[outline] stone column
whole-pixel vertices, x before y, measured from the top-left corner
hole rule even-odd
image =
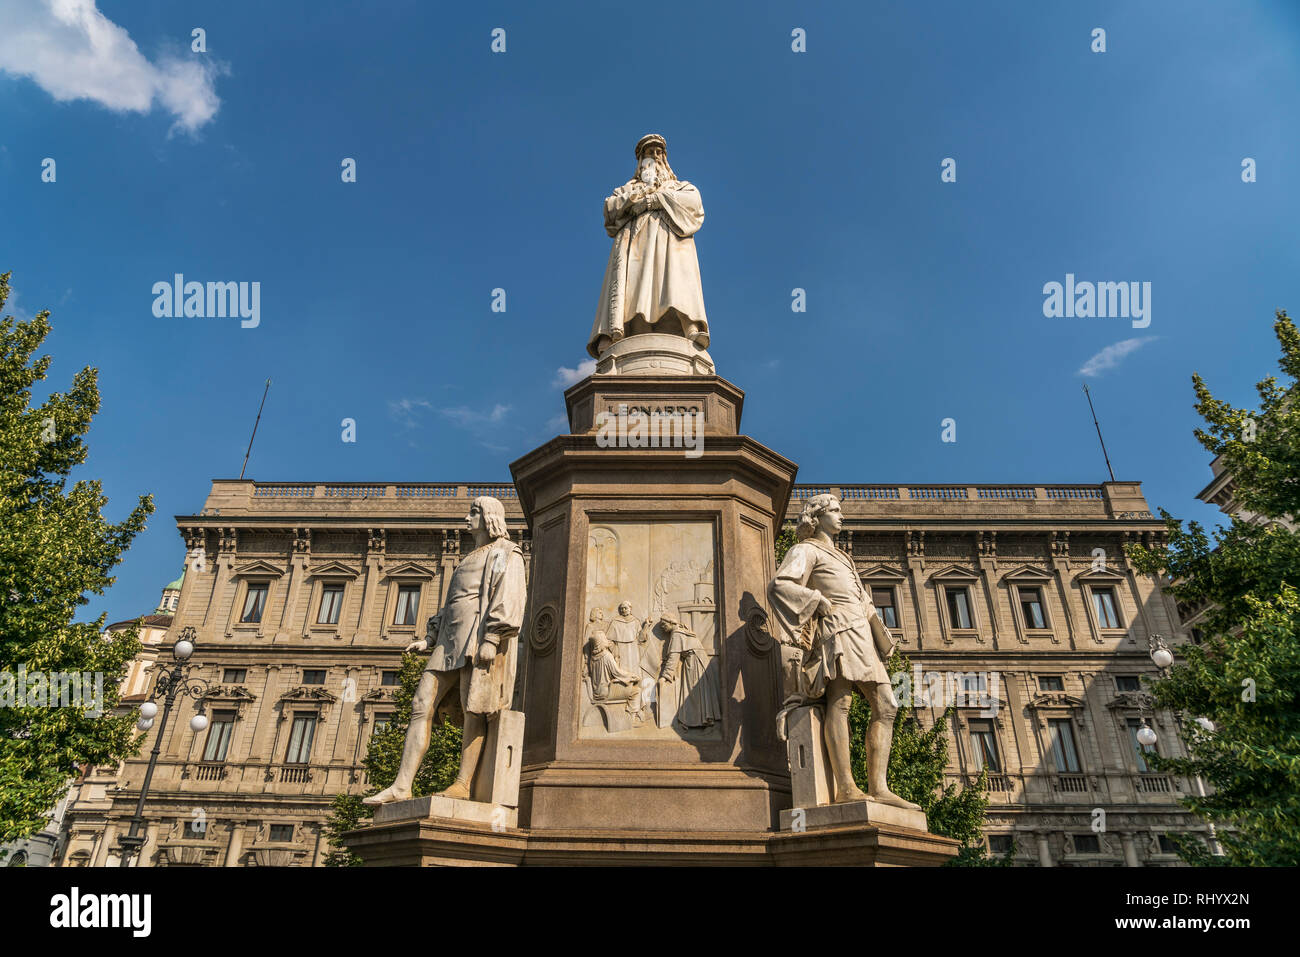
[[[1048,832],[1044,831],[1035,831],[1039,861],[1039,865],[1043,867],[1050,867],[1054,866],[1051,854],[1048,838]]]
[[[239,865],[239,857],[242,851],[245,826],[245,821],[231,821],[230,826],[230,836],[227,846],[223,866],[230,867],[235,867]]]
[[[1138,858],[1135,844],[1132,832],[1120,832],[1120,838],[1122,846],[1124,860],[1127,867],[1137,867],[1141,866],[1140,862]]]

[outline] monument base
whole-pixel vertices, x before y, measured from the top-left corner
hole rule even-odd
[[[781,831],[799,832],[832,827],[871,825],[893,827],[927,833],[927,824],[924,812],[870,801],[860,801],[809,807],[798,807],[780,812]]]
[[[920,831],[870,824],[831,826],[800,832],[675,832],[622,829],[495,829],[481,823],[439,818],[418,818],[379,824],[348,833],[346,845],[370,866],[936,866],[945,864],[957,854],[957,841]]]

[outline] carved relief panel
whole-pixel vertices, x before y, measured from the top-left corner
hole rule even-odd
[[[715,546],[712,522],[609,522],[592,525],[589,535],[579,710],[581,739],[712,740],[722,738],[721,685],[714,563]]]

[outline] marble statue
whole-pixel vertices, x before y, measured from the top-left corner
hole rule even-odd
[[[824,742],[833,784],[834,804],[865,800],[917,811],[920,807],[889,791],[886,780],[894,723],[898,706],[884,663],[893,652],[895,641],[881,622],[849,556],[833,544],[843,522],[839,501],[833,495],[821,494],[805,500],[796,529],[797,543],[788,550],[768,590],[778,640],[804,649],[798,666],[799,696],[807,703],[825,697]],[[864,695],[872,710],[866,737],[869,790],[864,794],[852,779],[850,759],[849,712],[855,687]]]
[[[606,232],[614,239],[587,351],[599,362],[623,338],[651,334],[677,338],[681,356],[696,360],[689,371],[711,371],[712,365],[705,351],[709,343],[709,327],[705,313],[698,261],[693,236],[703,223],[704,214],[698,189],[688,182],[677,179],[667,160],[666,141],[659,134],[648,134],[636,144],[637,174],[605,199],[604,215]]]
[[[523,619],[526,596],[526,577],[521,548],[507,537],[504,507],[499,500],[489,497],[474,498],[465,522],[474,539],[474,549],[465,555],[452,573],[443,609],[428,620],[429,637],[410,643],[405,651],[433,651],[413,699],[413,709],[398,773],[391,787],[363,800],[365,804],[376,805],[410,799],[413,779],[428,749],[433,718],[441,701],[458,688],[464,717],[462,760],[457,780],[440,795],[469,801],[483,749],[488,717],[510,708],[518,653],[517,638]]]

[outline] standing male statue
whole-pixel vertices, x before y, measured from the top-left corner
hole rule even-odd
[[[790,548],[768,589],[780,641],[804,648],[799,674],[804,699],[826,698],[823,738],[833,779],[834,803],[864,800],[920,811],[919,806],[896,795],[887,787],[887,771],[898,704],[883,662],[892,654],[895,642],[877,616],[872,601],[860,581],[851,558],[833,544],[843,522],[839,500],[830,494],[819,494],[805,500],[796,529],[797,544]],[[850,761],[849,712],[855,686],[870,703],[871,715],[866,737],[869,792],[864,794],[853,780]]]
[[[433,717],[442,699],[458,687],[464,718],[462,757],[458,778],[441,796],[469,800],[486,736],[487,718],[511,706],[518,650],[517,639],[525,611],[526,575],[520,546],[508,540],[503,503],[493,497],[480,497],[473,500],[466,521],[476,546],[454,569],[442,611],[429,619],[429,637],[408,644],[405,651],[433,650],[416,692],[400,767],[392,786],[364,800],[369,806],[410,799],[412,782],[429,746]]]
[[[688,182],[677,179],[667,160],[665,139],[656,133],[643,136],[636,146],[637,174],[604,201],[605,230],[614,241],[587,350],[599,361],[611,347],[626,337],[654,333],[683,337],[683,355],[703,354],[709,343],[709,329],[704,307],[700,274],[693,236],[703,223],[704,213],[698,189]]]

